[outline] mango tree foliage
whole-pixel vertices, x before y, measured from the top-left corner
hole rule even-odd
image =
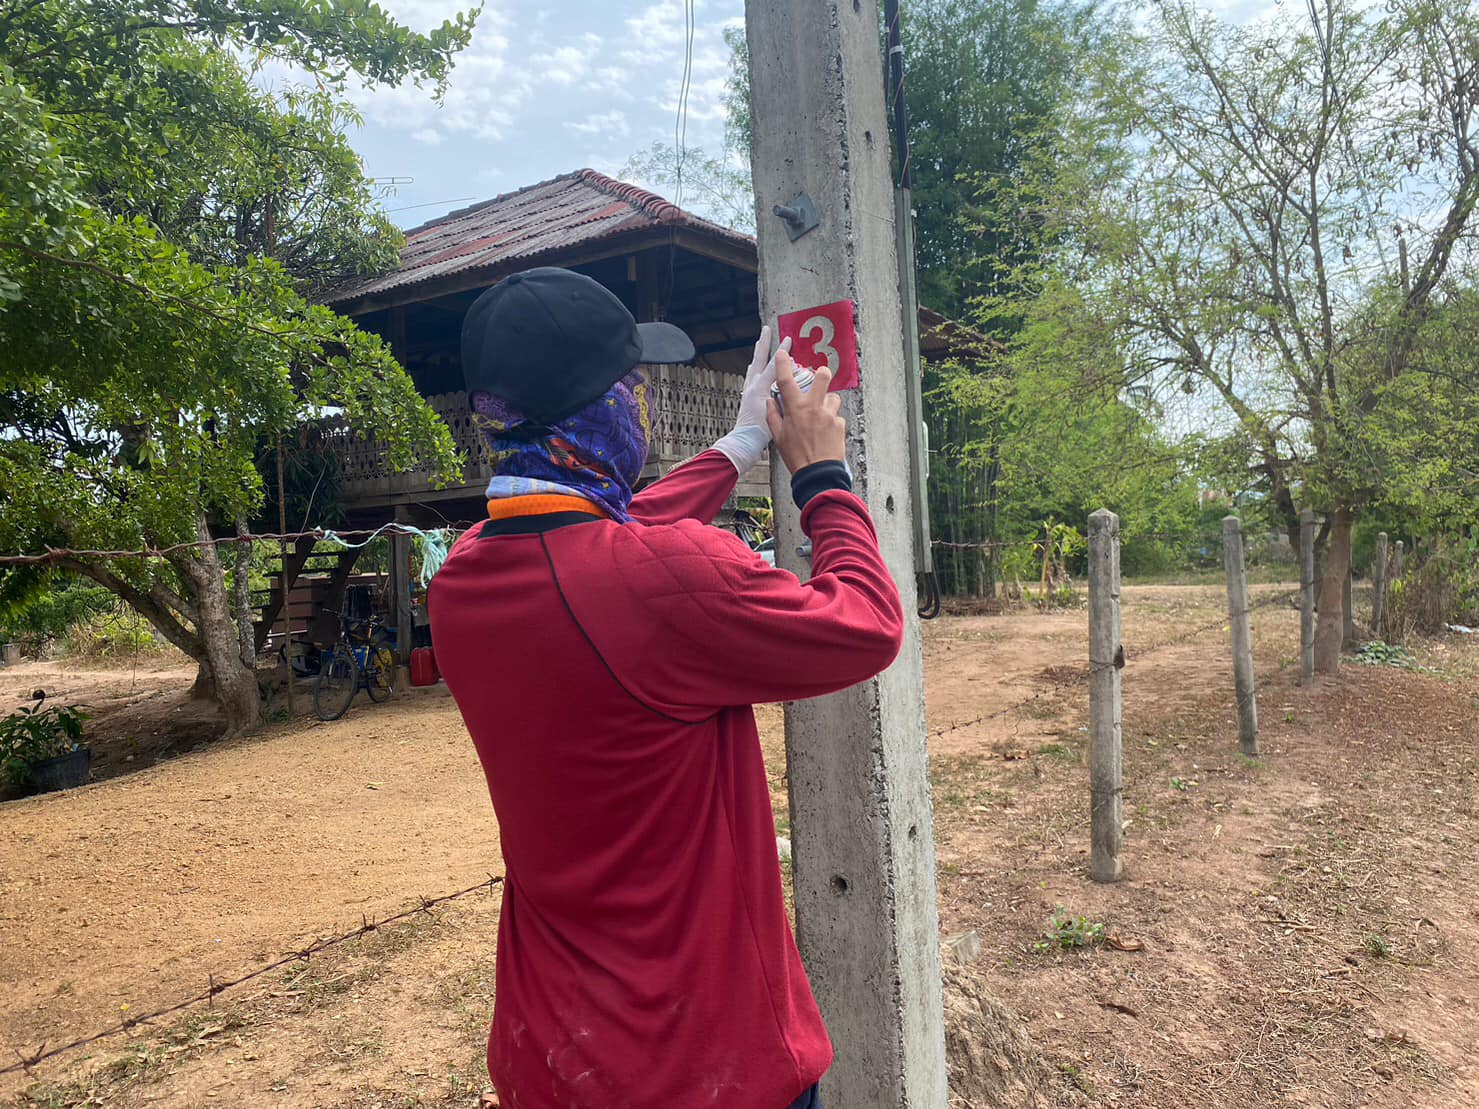
[[[375,5],[284,0],[197,0],[149,3],[78,0],[10,0],[0,10],[0,349],[0,549],[29,552],[49,547],[127,550],[195,542],[251,514],[263,500],[258,453],[326,408],[340,409],[356,427],[385,443],[392,467],[428,463],[446,480],[459,466],[450,435],[379,340],[304,297],[315,287],[392,263],[398,243],[340,129],[349,116],[332,91],[354,75],[369,81],[419,80],[439,88],[471,25],[463,16],[424,36],[398,26]],[[72,559],[62,565],[117,592],[202,666],[234,731],[256,723],[259,699],[254,675],[241,656],[224,574],[233,556],[195,545],[160,559]],[[242,52],[292,61],[323,86],[271,94],[251,85],[236,58]],[[0,591],[13,595],[34,576],[11,572]]]

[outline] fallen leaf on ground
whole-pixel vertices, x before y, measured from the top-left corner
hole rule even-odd
[[[1111,948],[1121,951],[1130,952],[1143,950],[1145,944],[1139,939],[1121,935],[1116,929],[1108,933],[1105,941]]]

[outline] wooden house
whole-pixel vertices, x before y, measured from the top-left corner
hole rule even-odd
[[[384,338],[430,404],[447,423],[465,458],[463,481],[450,488],[434,489],[425,471],[390,472],[381,447],[342,422],[326,429],[337,465],[337,493],[350,528],[374,527],[393,520],[428,527],[475,520],[484,514],[484,491],[490,476],[479,435],[471,424],[460,366],[460,334],[465,311],[484,290],[510,274],[538,266],[561,266],[587,274],[617,294],[639,321],[666,320],[686,330],[698,348],[694,365],[656,367],[659,420],[646,475],[654,479],[705,448],[731,428],[751,352],[760,330],[755,239],[686,212],[658,195],[584,168],[450,213],[408,231],[399,266],[389,273],[344,284],[323,298],[328,305]],[[980,336],[921,308],[921,347],[926,359],[975,351]],[[737,489],[740,496],[769,496],[768,465],[761,463]],[[409,587],[393,584],[403,614]],[[264,613],[268,627],[279,614],[270,600]],[[340,559],[336,573],[348,576],[353,559]]]

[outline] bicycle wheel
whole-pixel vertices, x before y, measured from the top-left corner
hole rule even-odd
[[[347,710],[359,685],[360,673],[353,654],[347,644],[340,642],[324,660],[315,684],[313,697],[315,712],[321,720],[330,721],[342,717]]]
[[[365,679],[367,692],[374,702],[385,702],[394,693],[396,677],[396,664],[394,654],[388,646],[378,645],[369,647],[365,665]]]

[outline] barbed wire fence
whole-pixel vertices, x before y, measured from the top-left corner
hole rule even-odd
[[[1093,672],[1091,667],[1067,682],[1056,682],[1053,686],[1043,688],[1024,698],[990,712],[931,731],[926,736],[930,739],[935,739],[1012,714],[1066,687],[1086,686]],[[1221,616],[1217,619],[1187,630],[1126,657],[1126,664],[1144,659],[1157,652],[1181,645],[1209,632],[1229,626],[1229,616]],[[1249,605],[1248,612],[1295,600],[1299,594],[1298,589],[1262,599]]]
[[[376,921],[362,916],[361,926],[318,939],[246,974],[219,980],[210,974],[205,989],[180,1000],[137,1015],[129,1015],[104,1028],[57,1045],[42,1044],[28,1053],[13,1048],[17,1061],[0,1066],[0,1076],[33,1069],[40,1063],[203,1004],[212,1005],[216,996],[247,984],[287,966],[309,962],[316,956],[381,929],[433,912],[436,907],[499,888],[505,878],[491,875],[488,879],[466,888],[435,897],[420,896],[414,906]],[[30,554],[0,555],[0,566],[40,565],[84,558],[125,559],[129,558],[162,559],[189,549],[266,541],[281,542],[311,539],[317,542],[367,541],[381,535],[404,534],[426,538],[422,529],[397,523],[370,530],[309,529],[304,531],[230,535],[170,545],[124,550],[52,548]],[[1067,681],[1058,681],[1006,706],[927,732],[927,738],[933,740],[1019,712],[1038,701],[1065,688],[1088,686],[1093,667]],[[1220,616],[1215,620],[1193,627],[1135,653],[1128,661],[1139,661],[1158,652],[1175,647],[1229,624],[1229,616]],[[1040,548],[1042,540],[964,543],[936,540],[934,545],[947,548],[986,549],[1014,547]],[[1249,605],[1248,612],[1294,600],[1299,590],[1271,596]],[[439,530],[463,530],[473,523],[449,523]],[[1142,535],[1137,538],[1174,538],[1170,536]]]
[[[427,530],[400,523],[388,524],[375,529],[341,530],[318,528],[295,532],[246,533],[167,545],[124,550],[59,548],[51,547],[37,553],[0,555],[0,566],[40,565],[83,558],[120,559],[168,559],[170,555],[194,549],[229,546],[245,543],[295,541],[312,538],[316,541],[347,543],[354,539],[368,540],[379,536],[402,535],[425,538],[428,530],[436,532],[461,531],[475,525],[468,522],[453,522]]]
[[[488,879],[461,890],[431,898],[420,896],[418,905],[376,921],[362,916],[362,925],[346,932],[316,939],[311,943],[253,971],[234,978],[218,980],[209,974],[206,990],[140,1015],[122,1018],[118,1023],[62,1044],[51,1046],[43,1043],[29,1055],[16,1050],[17,1061],[0,1067],[0,1076],[30,1070],[41,1062],[114,1036],[126,1033],[137,1027],[203,1004],[213,1004],[215,996],[260,978],[286,966],[309,962],[315,956],[355,939],[423,914],[429,915],[436,907],[486,891],[490,894],[504,882],[503,876],[490,875]]]

